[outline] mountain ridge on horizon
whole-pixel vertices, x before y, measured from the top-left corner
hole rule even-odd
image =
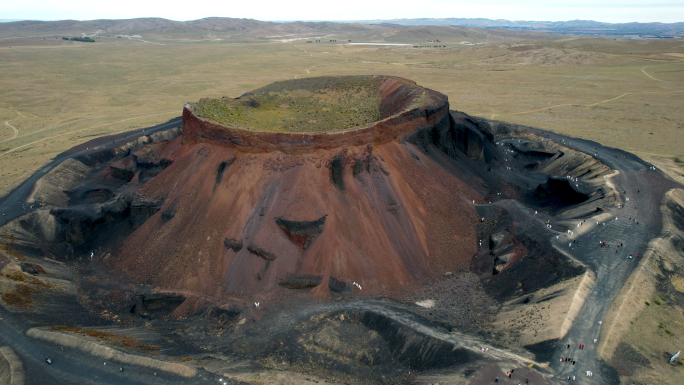
[[[161,18],[147,17],[128,19],[67,20],[46,21],[38,20],[4,21],[0,24],[0,32],[17,32],[29,30],[43,32],[73,32],[93,28],[115,34],[151,31],[162,33],[213,32],[233,32],[255,36],[267,36],[274,33],[353,32],[364,30],[385,29],[391,28],[396,29],[416,27],[460,27],[486,29],[580,35],[643,35],[667,38],[684,37],[684,22],[672,23],[655,22],[651,23],[607,23],[590,20],[548,21],[511,21],[502,19],[470,18],[425,18],[372,20],[326,21],[265,21],[243,18],[211,17],[186,21],[177,21]]]

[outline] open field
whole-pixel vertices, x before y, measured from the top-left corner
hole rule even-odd
[[[474,115],[538,127],[596,141],[635,153],[647,159],[654,157],[673,159],[684,156],[682,137],[684,130],[684,42],[676,39],[633,42],[598,39],[580,39],[523,41],[518,38],[505,39],[479,35],[470,40],[461,33],[450,36],[440,33],[440,48],[417,48],[413,46],[353,46],[339,43],[364,38],[352,34],[329,34],[319,43],[307,43],[308,37],[275,39],[225,40],[218,36],[181,36],[174,35],[125,39],[103,36],[95,43],[69,42],[48,34],[17,38],[3,35],[0,41],[0,69],[3,74],[0,95],[0,194],[6,194],[9,186],[27,176],[59,152],[95,136],[128,130],[165,121],[180,114],[183,103],[204,98],[235,97],[275,81],[314,76],[335,75],[384,74],[405,77],[449,96],[452,108]],[[420,34],[387,37],[386,41],[428,45],[434,37],[427,28]],[[379,36],[367,36],[375,42],[382,41]],[[484,44],[466,46],[463,41]]]

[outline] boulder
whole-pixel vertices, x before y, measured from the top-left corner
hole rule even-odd
[[[45,273],[44,269],[40,266],[36,264],[26,263],[28,262],[23,262],[21,263],[20,264],[21,270],[26,273],[33,275],[41,274],[45,274]]]
[[[114,178],[120,179],[126,182],[130,182],[136,172],[136,159],[134,155],[130,155],[110,164],[111,174]]]
[[[340,281],[333,277],[329,278],[328,286],[329,290],[330,290],[331,294],[336,295],[346,294],[351,293],[351,287],[344,282]]]
[[[226,248],[227,249],[231,249],[236,252],[240,251],[243,247],[243,243],[242,242],[235,239],[226,239],[228,238],[224,239],[223,243]]]

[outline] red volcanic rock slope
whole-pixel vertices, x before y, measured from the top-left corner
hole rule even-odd
[[[117,266],[139,281],[162,289],[216,298],[247,296],[265,298],[296,288],[310,288],[317,297],[326,297],[356,281],[363,287],[361,293],[380,294],[419,284],[432,275],[466,267],[468,258],[477,252],[473,224],[478,219],[471,201],[481,195],[460,180],[457,171],[447,170],[402,139],[417,130],[431,130],[437,125],[449,125],[448,104],[443,95],[431,91],[426,103],[401,110],[369,127],[343,132],[310,135],[305,143],[299,134],[283,139],[287,134],[253,133],[222,127],[198,118],[186,105],[183,135],[158,149],[158,156],[174,160],[170,166],[139,189],[141,195],[163,200],[163,207],[132,234],[121,249]],[[402,88],[402,79],[387,78],[391,89]]]

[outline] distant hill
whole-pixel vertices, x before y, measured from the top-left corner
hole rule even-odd
[[[500,28],[516,30],[526,30],[553,33],[592,35],[656,35],[660,37],[684,37],[684,22],[674,23],[628,23],[616,24],[585,20],[576,20],[555,22],[547,21],[512,21],[500,19],[495,20],[480,18],[417,18],[413,19],[369,20],[355,22],[363,24],[383,24],[387,23],[408,26],[462,26],[482,28]]]
[[[490,30],[466,26],[403,25],[394,23],[366,24],[350,22],[267,22],[250,19],[224,18],[213,17],[190,21],[175,21],[159,18],[145,18],[118,20],[98,20],[82,21],[72,20],[50,21],[19,21],[0,24],[0,36],[6,37],[29,36],[98,36],[137,35],[170,39],[218,39],[225,40],[307,38],[340,39],[369,42],[404,43],[416,44],[440,42],[495,42],[527,39],[554,40],[561,37],[533,31]]]
[[[250,19],[212,17],[190,21],[174,21],[161,18],[145,18],[114,20],[95,20],[83,21],[71,20],[49,21],[35,21],[25,20],[0,23],[0,36],[95,36],[138,35],[168,39],[250,40],[255,39],[314,38],[342,39],[369,42],[404,43],[418,44],[430,42],[494,42],[526,39],[547,40],[562,39],[564,34],[579,35],[600,35],[609,36],[639,35],[653,37],[684,37],[684,23],[665,24],[661,23],[640,23],[612,24],[593,21],[577,20],[562,22],[536,21],[519,21],[451,18],[375,20],[340,22],[321,21],[315,22],[269,22]]]

